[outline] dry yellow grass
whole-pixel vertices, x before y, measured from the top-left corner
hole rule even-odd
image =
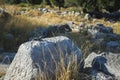
[[[116,33],[120,34],[120,22],[112,23],[104,21],[104,19],[97,19],[93,21],[89,21],[84,19],[83,16],[78,16],[70,15],[64,16],[60,16],[54,13],[44,13],[44,14],[38,11],[31,9],[29,8],[31,7],[21,7],[14,5],[1,5],[1,7],[7,9],[7,10],[11,15],[10,17],[4,18],[0,18],[0,26],[2,31],[4,31],[0,33],[11,33],[12,31],[13,36],[14,34],[16,38],[17,36],[17,39],[19,43],[19,44],[23,43],[23,42],[28,40],[29,32],[37,27],[41,27],[40,26],[44,27],[48,27],[50,25],[57,24],[66,23],[68,21],[74,21],[76,25],[78,25],[82,22],[84,22],[89,25],[90,24],[94,24],[99,23],[99,22],[104,24],[105,26],[109,26],[113,28],[115,33]],[[13,15],[17,12],[21,10],[21,9],[25,9],[28,11],[25,14],[21,15]],[[75,39],[75,37],[74,36],[75,40],[79,40],[77,39],[76,38],[79,38],[78,37],[77,35]],[[23,37],[22,39],[20,38]],[[75,41],[78,42],[79,42],[79,41]],[[1,41],[0,44],[1,46]]]
[[[5,75],[8,67],[10,66],[8,65],[0,64],[0,77]]]
[[[15,5],[2,4],[1,6],[0,4],[0,8],[1,7],[6,10],[9,14],[13,15],[17,13],[20,9],[20,7],[18,7]]]
[[[73,21],[78,25],[81,23],[79,22],[83,22],[83,21],[87,23],[88,24],[95,24],[99,22],[104,24],[105,26],[109,26],[113,27],[113,28],[116,33],[120,33],[120,29],[119,25],[120,27],[120,22],[114,23],[110,23],[103,20],[105,19],[96,19],[93,23],[92,21],[88,21],[84,20],[85,19],[80,16],[69,15],[65,16],[60,16],[56,14],[52,13],[46,13],[44,14],[38,11],[32,10],[31,11],[30,7],[24,8],[27,9],[27,13],[24,14],[26,15],[14,16],[14,14],[20,11],[21,9],[21,7],[14,5],[0,5],[5,9],[12,15],[13,15],[13,19],[12,17],[10,20],[6,25],[6,27],[9,27],[10,25],[13,26],[13,24],[17,27],[32,28],[30,27],[34,28],[40,26],[46,26],[54,24],[66,23],[68,21]],[[66,9],[61,9],[65,11],[66,10],[68,9]],[[50,8],[48,5],[47,8]],[[70,8],[69,8],[70,11],[72,9]],[[55,9],[57,9],[56,6]]]
[[[41,75],[41,71],[39,76],[38,79],[35,80],[79,80],[80,78],[80,74],[79,70],[80,64],[77,64],[81,62],[77,62],[77,58],[75,57],[78,55],[71,55],[71,57],[70,62],[68,59],[67,63],[68,61],[68,66],[66,63],[64,59],[67,58],[69,57],[66,55],[65,58],[63,57],[63,53],[61,53],[59,54],[60,62],[56,61],[52,54],[53,53],[50,53],[52,57],[54,63],[55,63],[54,67],[55,65],[56,69],[54,72],[53,71],[51,75],[49,72],[47,76],[47,72],[43,72]],[[61,50],[60,52],[62,52]]]
[[[89,25],[90,24],[94,24],[99,23],[99,22],[104,24],[105,26],[109,26],[113,28],[115,33],[116,33],[120,34],[120,22],[112,23],[104,21],[104,19],[97,19],[93,21],[89,21],[84,19],[83,16],[78,16],[70,15],[64,16],[60,16],[54,13],[44,13],[44,14],[38,11],[31,9],[29,8],[31,7],[21,7],[14,5],[1,5],[1,7],[7,9],[8,11],[11,15],[10,17],[4,18],[0,18],[0,25],[1,25],[0,27],[3,32],[0,32],[0,33],[4,34],[2,33],[11,33],[11,31],[13,35],[15,35],[17,41],[15,42],[18,43],[19,41],[19,44],[23,43],[23,42],[28,40],[29,32],[37,27],[41,27],[40,26],[44,27],[48,27],[50,25],[57,24],[66,23],[68,21],[74,21],[76,25],[78,25],[82,22],[84,22]],[[21,9],[25,9],[28,11],[25,14],[21,15],[14,15],[14,13],[21,10]],[[79,44],[78,36],[75,37],[73,36],[78,43]],[[0,44],[2,47],[1,41]],[[22,37],[24,38],[21,38]]]
[[[115,33],[116,33],[120,34],[120,22],[113,23],[107,22],[109,21],[104,21],[104,19],[99,19],[101,20],[97,20],[96,23],[100,22],[101,23],[108,27],[112,27]]]
[[[24,29],[28,30],[32,30],[30,29],[37,25],[36,23],[31,21],[29,18],[22,16],[13,16],[15,17],[11,17],[9,20],[5,25],[5,29],[16,28]]]

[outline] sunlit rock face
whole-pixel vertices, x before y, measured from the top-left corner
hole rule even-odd
[[[75,60],[78,64],[80,62],[82,58],[82,54],[80,50],[69,38],[62,36],[56,36],[58,37],[45,38],[40,41],[35,41],[35,40],[24,43],[20,46],[16,55],[8,70],[4,80],[33,80],[37,78],[39,74],[40,74],[44,73],[42,72],[51,73],[59,69],[58,66],[62,58],[66,67],[69,63],[70,63]]]
[[[119,62],[120,58],[120,54],[118,53],[119,54],[112,53],[108,53],[104,52],[100,54],[97,54],[93,52],[93,53],[90,54],[85,60],[85,64],[84,68],[89,68],[87,67],[91,68],[91,74],[89,75],[93,76],[96,80],[102,80],[100,79],[105,80],[118,79],[119,80],[120,79],[119,75],[120,75],[119,71],[120,73],[120,68],[119,70],[120,66],[119,67],[120,63],[120,60]]]

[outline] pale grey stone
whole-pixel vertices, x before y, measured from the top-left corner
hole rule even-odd
[[[120,54],[118,53],[119,54],[112,53],[108,53],[104,52],[100,54],[97,54],[93,53],[88,56],[85,60],[85,68],[90,67],[92,68],[91,72],[92,76],[98,78],[95,80],[102,80],[100,79],[105,80],[109,80],[109,78],[113,78],[112,79],[114,78],[119,80],[120,78],[119,79],[120,73]]]
[[[94,58],[98,56],[100,56],[94,52],[93,52],[85,59],[85,63],[84,68],[92,67],[92,65],[91,65]]]
[[[91,16],[88,14],[87,13],[84,17],[84,19],[89,20],[91,19]]]
[[[115,77],[109,76],[111,75],[106,75],[105,73],[98,71],[93,70],[92,73],[92,80],[115,80]]]
[[[60,36],[56,37],[42,39],[41,41],[31,41],[24,43],[20,46],[16,55],[8,70],[4,80],[32,80],[36,78],[36,76],[38,76],[39,72],[41,75],[44,70],[49,73],[54,72],[57,68],[56,64],[59,64],[61,58],[59,57],[63,57],[64,61],[64,64],[67,66],[70,62],[74,60],[78,62],[82,59],[82,54],[80,50],[69,38],[63,36]]]
[[[2,8],[0,8],[0,13],[4,13],[6,11]]]
[[[75,16],[79,16],[81,14],[79,12],[75,12]]]

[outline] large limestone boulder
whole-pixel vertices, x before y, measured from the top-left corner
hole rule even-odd
[[[79,63],[82,58],[82,54],[80,50],[69,38],[63,36],[59,36],[57,37],[47,38],[43,39],[40,41],[31,41],[24,43],[20,46],[16,55],[7,72],[4,80],[38,80],[37,77],[40,76],[38,75],[43,73],[46,74],[47,72],[47,75],[53,74],[54,72],[59,70],[59,66],[61,66],[60,62],[63,61],[64,65],[66,66],[72,62],[74,61]]]
[[[116,54],[103,52],[104,53],[98,54],[93,53],[88,56],[85,60],[85,66],[84,67],[86,68],[91,67],[92,70],[91,71],[92,76],[95,76],[93,77],[98,78],[98,77],[100,78],[96,80],[101,80],[100,76],[101,78],[102,76],[106,79],[101,79],[104,80],[109,80],[108,77],[113,79],[114,78],[119,80],[120,78],[119,79],[120,73],[120,65],[119,67],[120,63],[120,54]]]

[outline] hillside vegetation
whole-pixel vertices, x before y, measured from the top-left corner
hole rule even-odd
[[[85,11],[94,11],[92,10],[98,11],[102,11],[103,9],[107,9],[106,10],[111,12],[116,11],[120,8],[120,3],[119,5],[120,1],[118,0],[105,0],[107,1],[103,0],[5,0],[6,3],[13,4],[26,3],[34,5],[35,4],[46,5],[50,5],[51,7],[58,6],[60,10],[62,6],[63,7],[67,7],[74,6],[79,7],[77,6],[83,7],[81,8]]]
[[[22,43],[28,40],[29,35],[30,31],[31,31],[37,27],[43,26],[45,27],[49,27],[49,25],[59,24],[69,22],[67,21],[72,21],[77,25],[78,25],[82,22],[84,22],[88,25],[91,24],[102,23],[106,26],[108,26],[113,27],[114,31],[114,32],[119,33],[120,33],[120,23],[119,21],[115,23],[111,23],[107,21],[106,21],[103,19],[96,19],[92,21],[90,20],[85,20],[84,18],[84,14],[80,16],[71,15],[61,16],[55,13],[43,13],[37,10],[35,10],[35,8],[39,8],[40,7],[41,9],[41,5],[36,5],[30,6],[32,5],[24,4],[12,5],[4,4],[6,5],[1,5],[1,7],[5,9],[8,13],[6,16],[2,15],[0,15],[0,24],[1,30],[0,32],[2,35],[0,40],[1,44],[0,42],[1,46],[3,41],[3,36],[8,33],[12,33],[15,37],[15,42],[18,46]],[[77,10],[76,7],[70,7],[66,8],[61,8],[61,12],[68,11],[72,12],[73,11],[79,12],[82,10]],[[57,7],[51,8],[50,6],[46,6],[46,8],[57,11],[58,10]],[[25,10],[26,12],[22,15],[17,15],[18,12],[21,12]],[[24,7],[22,6],[24,5]]]

